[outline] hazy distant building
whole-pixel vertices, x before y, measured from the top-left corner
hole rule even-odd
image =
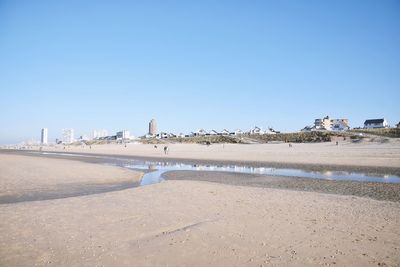
[[[103,129],[99,130],[93,130],[91,135],[91,139],[97,139],[108,136],[108,134],[107,130]]]
[[[155,136],[157,133],[157,125],[155,119],[152,119],[149,123],[149,135]]]
[[[86,135],[82,135],[79,137],[79,141],[83,142],[81,141],[88,141],[92,139],[90,138]]]
[[[41,131],[41,144],[43,145],[47,145],[48,143],[48,130],[47,128],[43,128]]]
[[[253,135],[260,135],[264,134],[263,130],[261,128],[257,126],[253,127],[255,128],[250,129],[249,133]]]
[[[66,128],[68,129],[62,129],[62,142],[65,144],[69,144],[74,142],[74,129],[70,128]]]
[[[130,132],[126,130],[123,130],[116,133],[116,135],[117,139],[121,139],[125,140],[130,138]]]
[[[369,119],[364,122],[364,128],[368,129],[375,128],[385,128],[389,127],[388,122],[387,123],[386,119],[382,118],[383,119]]]

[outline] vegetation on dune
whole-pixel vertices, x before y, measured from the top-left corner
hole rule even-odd
[[[189,143],[206,144],[221,143],[244,144],[257,143],[280,142],[290,142],[294,143],[311,142],[327,142],[331,141],[332,136],[345,136],[339,133],[325,132],[299,132],[295,133],[283,133],[275,134],[253,135],[246,134],[234,136],[201,136],[180,138],[178,137],[174,138],[160,139],[152,138],[154,139],[141,139],[142,143],[151,144],[178,143]]]
[[[385,137],[400,138],[400,128],[381,128],[377,129],[354,129],[349,132],[354,133],[361,133],[371,135],[375,135]]]
[[[274,134],[266,134],[262,135],[256,134],[245,134],[233,136],[222,135],[206,136],[182,137],[165,138],[161,139],[157,138],[143,138],[138,141],[144,144],[159,144],[182,143],[192,143],[208,145],[222,143],[243,144],[277,142],[298,143],[309,143],[328,142],[337,137],[348,138],[355,143],[367,137],[373,137],[370,135],[374,135],[378,137],[391,137],[400,138],[400,128],[386,128],[384,129],[354,129],[350,131],[344,132],[315,131],[309,132],[280,133]],[[85,145],[90,145],[113,144],[122,143],[122,141],[110,140],[94,140],[90,141],[85,141]],[[80,141],[71,145],[81,145]]]
[[[308,142],[306,143],[315,142],[330,142],[332,136],[337,136],[341,134],[330,132],[326,132],[316,131],[314,132],[306,132],[284,133],[273,134],[259,135],[251,135],[251,138],[258,140],[264,143],[269,142],[277,141],[295,143],[299,143]]]
[[[226,136],[198,136],[194,137],[183,137],[185,138],[178,137],[163,139],[158,139],[154,138],[150,139],[141,139],[142,143],[151,144],[177,143],[192,143],[203,144],[224,143],[235,143],[239,144],[239,143],[243,144],[246,143],[240,137]]]

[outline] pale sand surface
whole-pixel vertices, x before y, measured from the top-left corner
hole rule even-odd
[[[119,182],[140,181],[142,174],[127,169],[79,162],[74,162],[69,160],[55,159],[48,158],[44,160],[36,157],[18,155],[4,154],[0,154],[0,198],[13,195],[19,195],[36,191],[42,191],[57,190],[72,185],[76,187],[92,184],[111,184]]]
[[[27,202],[16,204],[0,205],[0,266],[261,266],[270,264],[282,266],[309,266],[335,264],[339,266],[375,266],[379,265],[400,266],[400,204],[353,197],[303,192],[224,185],[205,182],[183,181],[169,181],[159,184],[103,194],[46,201]]]
[[[400,140],[392,139],[389,143],[367,142],[356,143],[346,142],[340,142],[338,147],[334,142],[320,143],[307,143],[293,144],[293,148],[289,148],[288,144],[254,144],[248,145],[226,144],[214,144],[209,146],[194,144],[168,144],[169,150],[169,155],[164,155],[163,150],[163,145],[159,145],[155,150],[154,145],[142,144],[127,144],[127,146],[114,144],[104,145],[93,145],[91,149],[88,147],[83,148],[79,146],[62,147],[48,147],[43,149],[50,151],[78,152],[101,154],[124,155],[143,157],[157,157],[187,159],[212,160],[221,161],[237,161],[258,162],[306,164],[333,165],[361,166],[390,167],[400,168]]]
[[[98,194],[52,200],[34,201],[0,205],[0,266],[201,266],[252,266],[271,265],[302,266],[335,264],[339,266],[375,266],[379,265],[400,266],[400,203],[374,200],[365,198],[264,188],[247,187],[195,181],[167,181],[154,185]],[[33,158],[48,166],[41,172],[43,181],[52,180],[55,174],[62,183],[66,162],[60,165],[52,164],[53,160],[45,158]],[[19,177],[30,175],[21,175],[21,169],[33,164],[14,156],[7,165],[18,162],[18,168],[8,169],[8,176]],[[70,169],[82,164],[88,168],[101,166],[69,160]],[[26,179],[16,179],[14,186],[22,185]],[[42,182],[46,186],[50,183]]]

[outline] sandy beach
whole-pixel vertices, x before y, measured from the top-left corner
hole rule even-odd
[[[400,202],[380,201],[368,198],[263,187],[255,185],[216,183],[216,179],[229,179],[218,173],[211,173],[201,181],[198,177],[193,180],[179,178],[196,176],[190,173],[172,174],[174,179],[149,186],[112,190],[104,192],[67,197],[0,204],[0,266],[214,266],[262,266],[275,265],[298,266],[322,265],[355,266],[400,266]],[[6,154],[1,156],[0,166],[1,194],[24,194],[30,192],[56,191],[69,183],[87,185],[140,180],[141,173],[124,169],[79,161]]]
[[[100,188],[112,188],[120,186],[131,187],[131,184],[140,181],[142,174],[131,171],[126,169],[93,164],[56,159],[49,159],[43,160],[33,157],[17,155],[5,155],[0,153],[0,203],[14,202],[28,200],[35,200],[48,199],[80,195],[94,191],[101,191]]]
[[[0,1],[0,267],[170,267],[357,266],[400,266],[400,74],[400,1],[156,1]]]
[[[187,159],[201,160],[247,162],[253,162],[279,164],[321,165],[332,166],[345,166],[370,167],[400,168],[400,141],[396,139],[392,139],[387,142],[367,142],[353,143],[349,141],[341,141],[337,147],[334,142],[318,143],[303,143],[295,144],[291,147],[284,143],[276,144],[256,144],[252,145],[222,144],[214,144],[210,146],[194,144],[166,144],[169,148],[169,155],[164,155],[163,149],[164,145],[159,145],[154,149],[154,145],[142,144],[132,144],[128,143],[127,146],[114,144],[104,145],[80,146],[70,146],[46,147],[42,149],[47,151],[70,152],[100,154],[134,156],[141,157]]]

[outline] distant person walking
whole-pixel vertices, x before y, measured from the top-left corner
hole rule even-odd
[[[154,148],[157,149],[157,145],[154,145]]]
[[[292,145],[293,144],[289,143],[289,147],[292,147]]]
[[[164,154],[167,155],[169,150],[168,146],[164,146]]]

